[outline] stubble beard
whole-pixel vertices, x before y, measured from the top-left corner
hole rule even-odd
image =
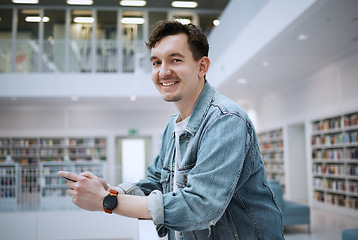
[[[178,95],[173,95],[175,96],[162,96],[163,98],[166,102],[177,102],[181,100],[182,100],[182,96]],[[178,80],[181,80],[177,77],[171,77],[167,78],[164,78],[167,80],[172,79],[180,81]]]
[[[173,97],[166,97],[168,98],[164,97],[162,98],[167,102],[177,102],[183,99],[182,98],[181,96],[175,96]]]

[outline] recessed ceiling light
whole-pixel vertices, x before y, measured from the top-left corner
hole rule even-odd
[[[240,84],[247,84],[247,82],[248,82],[246,78],[239,78],[238,80],[237,78],[237,83]]]
[[[123,6],[136,6],[141,7],[139,6],[144,6],[146,5],[146,1],[134,0],[122,0],[124,1],[120,1],[120,5]]]
[[[124,24],[144,24],[145,21],[144,18],[122,18],[121,21]]]
[[[216,18],[213,22],[214,26],[218,26],[220,23],[221,22],[217,19]]]
[[[270,65],[268,61],[263,61],[261,64],[262,67],[268,67]]]
[[[72,96],[71,99],[71,101],[78,101],[79,99],[79,97],[77,96]]]
[[[13,3],[22,4],[38,4],[38,0],[12,0]]]
[[[41,21],[41,17],[39,16],[27,16],[25,19],[25,21],[30,22],[39,22]],[[42,18],[42,21],[45,22],[49,22],[50,18],[49,20],[49,17],[46,17],[46,16]]]
[[[94,18],[92,17],[75,17],[73,21],[76,23],[92,23],[94,22]]]
[[[300,34],[297,36],[297,40],[300,41],[304,41],[308,39],[309,39],[309,35],[307,34]]]
[[[198,5],[198,3],[193,1],[173,1],[172,4],[173,7],[182,8],[196,8]]]
[[[70,5],[92,5],[93,3],[93,1],[91,0],[67,0],[66,3]]]

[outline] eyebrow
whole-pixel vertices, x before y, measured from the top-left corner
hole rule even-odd
[[[184,58],[186,57],[182,54],[178,52],[173,53],[169,54],[169,57],[174,57],[178,56],[179,57]],[[155,56],[151,56],[149,60],[152,62],[152,61],[157,59],[159,58]]]

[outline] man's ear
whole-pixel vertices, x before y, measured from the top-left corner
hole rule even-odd
[[[203,78],[207,73],[209,69],[210,63],[210,62],[209,58],[204,56],[205,57],[202,57],[199,61],[199,78]]]

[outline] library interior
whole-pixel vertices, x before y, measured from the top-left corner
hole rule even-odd
[[[114,186],[123,182],[136,182],[145,177],[147,168],[161,148],[163,131],[170,117],[177,112],[174,104],[163,101],[151,79],[150,51],[145,45],[155,24],[160,20],[176,20],[185,24],[192,23],[200,27],[207,37],[210,47],[209,56],[211,63],[206,79],[219,92],[238,103],[248,114],[255,128],[267,176],[283,213],[285,240],[343,240],[358,239],[358,5],[358,0],[304,0],[296,1],[274,0],[197,0],[193,1],[133,0],[128,1],[112,0],[101,1],[79,0],[1,0],[0,8],[0,239],[56,240],[159,240],[153,221],[82,210],[73,204],[64,179],[57,176],[57,171],[64,170],[79,173],[90,171]]]

